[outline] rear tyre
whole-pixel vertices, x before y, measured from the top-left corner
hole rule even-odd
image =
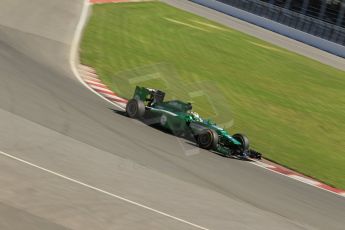
[[[238,147],[237,152],[237,153],[241,155],[246,155],[244,154],[248,153],[249,149],[249,139],[245,135],[237,133],[236,135],[235,133],[232,137],[241,143],[241,146]]]
[[[132,99],[130,100],[129,100],[126,106],[126,112],[128,116],[132,118],[136,118],[138,119],[143,117],[145,113],[145,105],[143,101],[136,99]]]
[[[197,142],[200,148],[206,149],[208,150],[215,149],[217,146],[219,140],[219,136],[218,135],[214,130],[208,129],[207,129],[197,136]]]

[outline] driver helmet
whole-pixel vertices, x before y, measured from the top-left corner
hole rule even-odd
[[[202,119],[197,112],[193,112],[192,110],[191,115],[193,116],[194,120],[201,122],[204,121]]]

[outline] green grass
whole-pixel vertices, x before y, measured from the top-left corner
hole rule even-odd
[[[130,97],[136,84],[151,87],[160,87],[167,91],[169,97],[193,101],[196,109],[204,116],[210,116],[220,123],[233,122],[231,133],[242,132],[248,135],[254,148],[261,152],[268,158],[337,187],[345,188],[345,73],[336,69],[272,45],[258,39],[158,2],[95,5],[81,44],[81,60],[83,64],[93,66],[108,85],[125,97]]]

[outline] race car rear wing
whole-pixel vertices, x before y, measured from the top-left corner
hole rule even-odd
[[[133,98],[140,100],[144,102],[147,102],[147,105],[150,106],[155,103],[163,102],[165,96],[165,92],[156,89],[152,89],[144,87],[136,86],[135,92],[134,93]]]

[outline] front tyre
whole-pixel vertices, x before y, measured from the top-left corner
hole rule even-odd
[[[249,139],[245,135],[237,133],[238,134],[234,134],[232,137],[236,140],[242,144],[236,149],[237,154],[240,155],[244,156],[248,154],[249,150]]]
[[[200,134],[197,137],[197,142],[200,148],[207,149],[207,150],[216,149],[219,140],[219,136],[214,130],[208,129],[206,130],[205,130]]]
[[[136,99],[132,99],[130,100],[129,100],[126,106],[126,112],[128,116],[132,118],[136,118],[139,119],[143,117],[145,113],[145,105],[143,101]]]

